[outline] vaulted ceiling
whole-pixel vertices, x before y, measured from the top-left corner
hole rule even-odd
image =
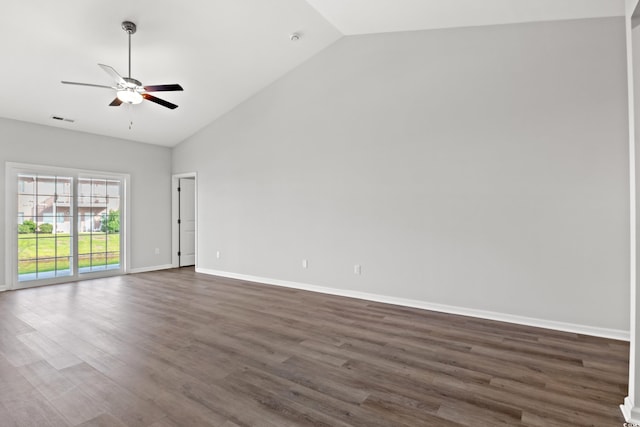
[[[103,1],[69,0],[54,2],[47,0],[13,1],[3,3],[0,15],[0,76],[4,86],[0,96],[0,117],[166,146],[174,146],[230,110],[341,37],[360,34],[551,20],[620,16],[624,14],[624,0],[240,0],[191,0],[187,2],[164,0],[117,0]],[[114,80],[96,64],[108,64],[127,77],[127,35],[120,26],[125,19],[135,22],[139,28],[132,38],[132,59],[131,76],[146,85],[180,83],[184,92],[161,92],[154,95],[179,105],[178,109],[170,110],[146,101],[138,105],[109,106],[116,93],[110,89],[64,85],[61,80],[110,85]],[[301,35],[298,41],[289,40],[292,32]]]

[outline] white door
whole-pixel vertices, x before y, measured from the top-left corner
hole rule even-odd
[[[195,216],[195,178],[181,178],[179,181],[179,264],[180,267],[195,265],[195,229],[196,225]]]

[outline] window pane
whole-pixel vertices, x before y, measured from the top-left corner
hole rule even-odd
[[[32,234],[36,232],[37,226],[35,217],[22,215],[19,214],[18,219],[18,231],[19,237],[26,237],[25,234]]]
[[[99,195],[93,194],[92,197],[91,201],[91,205],[96,208],[101,207],[102,209],[106,208],[107,204],[107,199],[105,195]]]
[[[96,196],[106,197],[107,191],[106,180],[98,179],[93,179],[92,182],[92,194]]]
[[[101,227],[101,231],[106,232],[110,234],[119,233],[120,231],[120,224],[121,220],[120,215],[120,211],[116,209],[117,210],[109,210],[108,213],[103,214]]]
[[[20,174],[22,175],[18,175],[18,193],[23,194],[35,194],[35,176],[31,175],[24,175]]]
[[[94,212],[90,209],[81,209],[78,218],[78,228],[79,232],[88,232],[99,231],[102,217],[98,211],[98,213]]]
[[[78,235],[78,253],[81,254],[91,254],[92,238],[91,234],[86,233],[82,233]]]
[[[89,206],[91,206],[91,200],[90,195],[85,195],[81,193],[78,197],[77,200],[77,208],[83,208]]]
[[[104,233],[92,233],[91,236],[92,241],[91,250],[92,253],[102,252],[106,252],[106,234]]]
[[[86,179],[82,178],[78,180],[78,197],[77,204],[78,208],[83,207],[91,206],[91,181]]]
[[[70,178],[58,177],[56,183],[56,194],[59,196],[69,196],[71,195],[72,183],[72,179]]]
[[[18,260],[28,260],[37,258],[36,252],[37,244],[37,238],[32,234],[27,235],[19,234],[18,239]]]
[[[57,257],[56,260],[56,276],[70,276],[72,273],[71,265],[72,259],[71,257]]]
[[[37,264],[35,260],[22,260],[18,262],[18,277],[19,281],[31,280],[35,280],[37,278],[36,273]]]
[[[37,195],[37,206],[35,210],[36,216],[53,215],[53,211],[55,210],[54,205],[55,197],[51,195],[49,196],[45,196]]]
[[[38,195],[54,195],[56,186],[55,185],[55,177],[49,176],[37,176],[37,189],[36,191]]]
[[[103,221],[106,217],[106,209],[104,208],[94,208],[93,210],[92,208],[93,224],[93,230],[91,231],[98,232],[102,232],[103,230],[101,229]]]
[[[86,209],[79,209],[77,218],[78,222],[78,232],[81,233],[90,232],[92,228],[92,217],[91,213],[86,211]]]
[[[107,207],[107,211],[119,211],[120,209],[120,199],[118,198],[109,198],[108,200]]]
[[[119,252],[120,250],[120,234],[118,233],[111,233],[107,235],[107,251],[110,252]]]
[[[89,254],[80,254],[78,257],[78,268],[80,272],[88,272],[91,266],[91,255]]]
[[[37,239],[37,258],[39,259],[52,257],[56,257],[56,241],[55,237],[43,237],[39,236]]]
[[[116,197],[120,197],[120,182],[118,181],[108,180],[107,183],[107,194],[109,198]]]
[[[91,256],[91,261],[92,267],[101,266],[105,266],[106,264],[106,253],[93,253]]]
[[[71,222],[71,218],[70,214],[68,210],[57,211],[57,218],[55,226],[55,233],[59,234],[63,234],[70,235],[72,231]]]
[[[108,252],[107,255],[107,268],[110,269],[116,269],[120,268],[120,253],[119,251],[117,252]]]
[[[26,215],[35,216],[34,208],[36,205],[36,199],[35,195],[31,194],[18,194],[18,203],[17,208],[19,212],[23,212]]]
[[[71,236],[67,234],[57,234],[56,237],[56,257],[66,257],[71,256]]]

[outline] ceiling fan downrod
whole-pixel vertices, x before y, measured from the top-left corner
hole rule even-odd
[[[128,33],[128,78],[131,79],[131,36],[136,33],[137,29],[136,24],[130,21],[123,21],[121,26],[124,31]]]

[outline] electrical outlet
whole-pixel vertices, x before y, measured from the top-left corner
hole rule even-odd
[[[160,250],[159,248],[155,248],[155,255],[159,255],[160,254]]]
[[[216,258],[219,259],[220,259],[220,251],[216,251]]]
[[[359,275],[361,274],[361,265],[357,264],[355,265],[354,266],[354,274]]]
[[[307,259],[303,259],[302,262],[302,267],[303,269],[307,269],[308,267],[308,263]]]

